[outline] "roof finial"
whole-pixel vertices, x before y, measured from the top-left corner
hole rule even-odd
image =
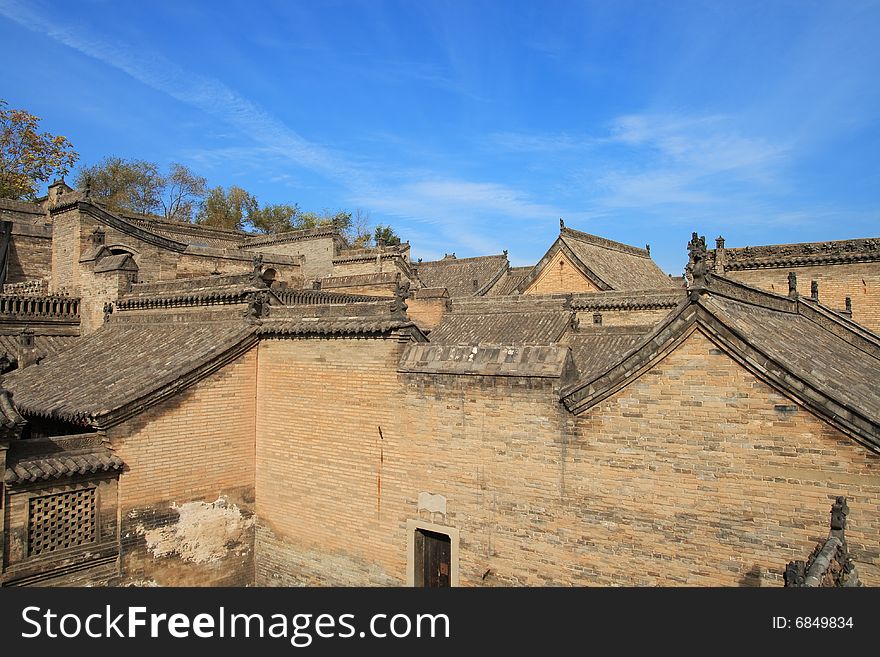
[[[560,230],[564,229],[565,227],[564,221],[561,217],[559,220],[560,228]]]
[[[406,303],[406,299],[412,296],[410,289],[410,283],[408,281],[402,284],[398,282],[396,286],[394,298],[391,304],[391,313],[397,317],[406,318],[406,313],[408,306]]]
[[[852,301],[851,297],[847,296],[845,299],[845,312],[849,314],[851,317],[852,313]]]
[[[788,272],[788,296],[791,298],[795,298],[798,296],[797,287],[797,277],[795,272]]]
[[[648,255],[650,255],[651,247],[649,243],[647,245],[646,243],[645,249]]]
[[[690,289],[694,291],[704,290],[706,286],[707,267],[706,266],[706,250],[705,237],[693,232],[691,240],[688,244],[689,260],[686,270],[690,272],[691,278]]]
[[[819,298],[819,286],[817,280],[811,280],[811,299],[818,302]]]
[[[89,198],[91,194],[92,177],[90,174],[85,177],[85,184],[84,197]]]

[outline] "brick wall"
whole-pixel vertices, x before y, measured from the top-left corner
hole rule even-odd
[[[425,299],[411,298],[407,300],[407,315],[423,330],[430,330],[436,327],[440,322],[443,316],[447,311],[448,298],[429,298]]]
[[[697,333],[652,370],[578,419],[562,409],[552,379],[466,376],[393,375],[397,344],[373,340],[271,340],[261,344],[257,409],[257,585],[402,585],[406,580],[406,521],[428,520],[460,531],[459,576],[462,585],[779,585],[785,563],[804,556],[827,531],[828,511],[835,495],[847,494],[852,509],[847,538],[864,582],[880,584],[880,460],[744,370]],[[417,510],[420,492],[443,495],[448,502],[445,516]]]
[[[254,404],[257,355],[255,348],[199,383],[107,432],[115,449],[127,467],[119,482],[123,543],[122,570],[127,582],[157,582],[163,585],[245,585],[253,583]]]
[[[53,216],[52,257],[52,268],[49,289],[50,294],[66,292],[74,296],[79,296],[79,277],[80,237],[81,230],[79,212],[75,209],[71,209]]]
[[[595,292],[599,290],[595,285],[584,277],[573,265],[566,255],[559,251],[550,261],[538,277],[529,286],[523,293],[528,294],[547,294],[577,292]]]
[[[592,325],[594,320],[593,316],[598,311],[602,316],[602,324],[613,326],[647,326],[656,325],[672,312],[672,308],[662,308],[646,310],[635,309],[631,310],[603,310],[599,311],[589,310],[581,310],[576,313],[582,326]]]
[[[321,238],[255,246],[248,249],[248,251],[257,251],[265,253],[274,253],[295,256],[304,256],[301,275],[307,281],[315,280],[331,275],[333,270],[332,259],[336,254],[334,246],[334,238],[330,237]]]
[[[51,228],[44,226],[36,226],[20,224],[14,224],[9,252],[8,269],[6,283],[16,283],[50,278],[52,261],[52,233]]]
[[[834,309],[842,310],[845,306],[845,297],[851,297],[853,306],[853,320],[876,332],[880,332],[880,262],[859,263],[773,269],[735,270],[726,272],[724,276],[764,289],[785,295],[788,293],[788,272],[793,271],[797,276],[799,294],[809,297],[811,280],[817,280],[819,284],[819,298],[821,303]]]
[[[830,507],[836,495],[847,495],[852,509],[846,538],[862,578],[867,584],[880,585],[880,459],[748,373],[698,332],[652,370],[578,419],[578,434],[569,447],[570,506],[559,519],[560,525],[581,523],[589,528],[585,546],[576,547],[569,561],[581,563],[600,584],[697,585],[782,584],[782,571],[789,560],[802,559],[827,532]]]

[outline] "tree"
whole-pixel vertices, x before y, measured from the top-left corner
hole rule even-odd
[[[160,198],[165,218],[186,221],[192,221],[196,205],[204,198],[207,191],[207,182],[205,178],[197,175],[180,163],[172,163],[170,174],[163,179],[164,184],[163,193]]]
[[[249,216],[250,222],[254,229],[262,233],[269,234],[287,232],[299,228],[297,222],[300,215],[300,211],[297,205],[281,204],[268,204],[260,208],[256,208]]]
[[[380,240],[384,240],[384,243],[388,246],[399,245],[401,241],[398,235],[394,231],[392,227],[379,224],[375,227],[374,238],[377,246]]]
[[[63,136],[56,136],[46,132],[39,134],[38,130],[40,119],[24,110],[16,109],[8,109],[8,102],[0,98],[0,197],[15,199],[31,199],[35,198],[39,183],[48,180],[54,176],[63,176],[68,173],[78,158],[69,140]]]
[[[110,155],[94,166],[81,168],[75,182],[77,188],[82,189],[88,186],[92,196],[100,200],[115,210],[127,210],[144,214],[164,214],[165,218],[191,222],[196,207],[207,194],[207,181],[179,163],[172,163],[169,175],[162,175],[157,164],[141,160],[128,160]]]
[[[89,187],[91,196],[98,199],[114,210],[128,210],[144,214],[154,213],[158,210],[164,183],[157,164],[140,160],[126,160],[120,157],[108,156],[98,164],[80,169],[75,180],[75,186],[80,189]]]
[[[241,187],[233,186],[226,191],[221,185],[210,190],[201,207],[196,218],[196,223],[211,226],[230,229],[243,230],[246,219],[253,221],[253,216],[257,210],[257,199]]]

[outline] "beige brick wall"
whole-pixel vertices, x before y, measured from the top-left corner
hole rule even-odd
[[[298,241],[275,244],[255,246],[247,250],[268,253],[274,253],[295,256],[304,256],[301,275],[305,281],[317,280],[323,277],[330,276],[333,270],[332,259],[335,255],[333,238],[329,237]]]
[[[123,541],[123,574],[133,581],[155,581],[164,585],[245,585],[253,582],[253,529],[249,528],[240,536],[235,532],[243,527],[229,527],[230,535],[226,537],[208,522],[208,532],[200,535],[197,527],[184,526],[173,507],[196,501],[212,503],[224,496],[244,515],[239,525],[246,524],[253,508],[256,353],[253,349],[199,383],[109,431],[113,447],[127,465],[120,481],[120,499]],[[185,545],[165,556],[157,556],[161,550],[185,541],[192,535],[224,556],[204,561],[204,555],[191,555]],[[160,536],[164,528],[164,542],[153,548],[146,546],[147,531]],[[209,520],[212,509],[203,512]]]
[[[596,583],[651,585],[736,585],[760,580],[766,585],[781,585],[781,575],[788,560],[806,559],[817,541],[828,536],[831,505],[837,495],[847,495],[851,511],[847,534],[850,550],[865,583],[880,585],[880,459],[751,375],[698,332],[652,370],[578,419],[578,434],[568,449],[571,505],[559,522],[571,525],[584,521],[589,527],[588,547],[577,548],[571,557],[596,574]]]
[[[51,276],[52,254],[52,245],[51,232],[45,233],[36,227],[14,225],[9,253],[8,270],[6,283],[14,283],[44,279],[48,280]]]
[[[79,296],[79,266],[78,262],[80,257],[80,218],[78,210],[72,209],[53,216],[52,261],[52,269],[49,288],[49,292],[53,294],[66,292],[74,296]]]
[[[380,269],[377,259],[373,259],[342,263],[334,266],[330,276],[348,276],[364,274],[375,273],[382,271],[397,271],[396,265],[389,261],[383,261]]]
[[[523,294],[547,294],[577,292],[596,292],[600,289],[583,276],[563,253],[559,251],[550,261],[536,280],[534,280],[528,288],[524,290]]]
[[[837,494],[850,498],[850,547],[865,582],[879,584],[880,459],[756,379],[697,333],[646,375],[578,419],[562,409],[551,380],[458,376],[394,375],[398,344],[373,340],[270,340],[260,346],[257,409],[257,584],[381,585],[405,583],[407,519],[431,520],[460,530],[459,574],[462,585],[779,585],[787,561],[807,558],[815,542],[827,536],[830,505]],[[432,517],[416,508],[422,491],[447,497],[447,515]]]
[[[443,316],[447,311],[448,298],[434,298],[424,299],[412,298],[407,301],[407,315],[423,330],[431,330],[439,324]]]
[[[593,325],[594,315],[598,311],[602,316],[602,324],[613,326],[649,326],[656,325],[672,312],[672,308],[660,308],[662,309],[640,310],[636,309],[630,310],[603,310],[599,311],[589,310],[581,310],[576,313],[581,326]]]
[[[788,272],[793,271],[797,276],[799,294],[809,297],[811,280],[817,280],[819,284],[819,298],[821,303],[834,309],[842,310],[845,306],[845,297],[851,297],[853,306],[853,320],[876,332],[880,332],[880,263],[875,262],[808,267],[797,267],[781,269],[765,269],[729,271],[724,275],[736,280],[784,295],[788,294]]]
[[[395,368],[400,345],[394,340],[337,339],[263,340],[259,348],[256,460],[256,508],[261,530],[258,534],[256,574],[258,584],[334,584],[401,583],[402,529],[398,526],[403,502],[399,487],[401,450],[411,451],[398,427],[401,412]],[[286,552],[300,557],[274,558],[272,552]],[[378,436],[381,425],[385,440]]]

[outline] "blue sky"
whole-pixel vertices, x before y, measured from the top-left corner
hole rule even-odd
[[[729,246],[879,236],[880,227],[880,1],[596,1],[417,1],[151,2],[0,0],[0,97],[43,118],[43,129],[69,136],[85,165],[109,155],[187,164],[215,185],[241,185],[265,202],[296,202],[304,209],[362,208],[412,242],[414,258],[434,259],[452,251],[461,257],[508,251],[514,265],[534,264],[556,237],[561,216],[568,226],[639,246],[650,243],[655,261],[670,274],[681,274],[690,232],[725,237]]]

